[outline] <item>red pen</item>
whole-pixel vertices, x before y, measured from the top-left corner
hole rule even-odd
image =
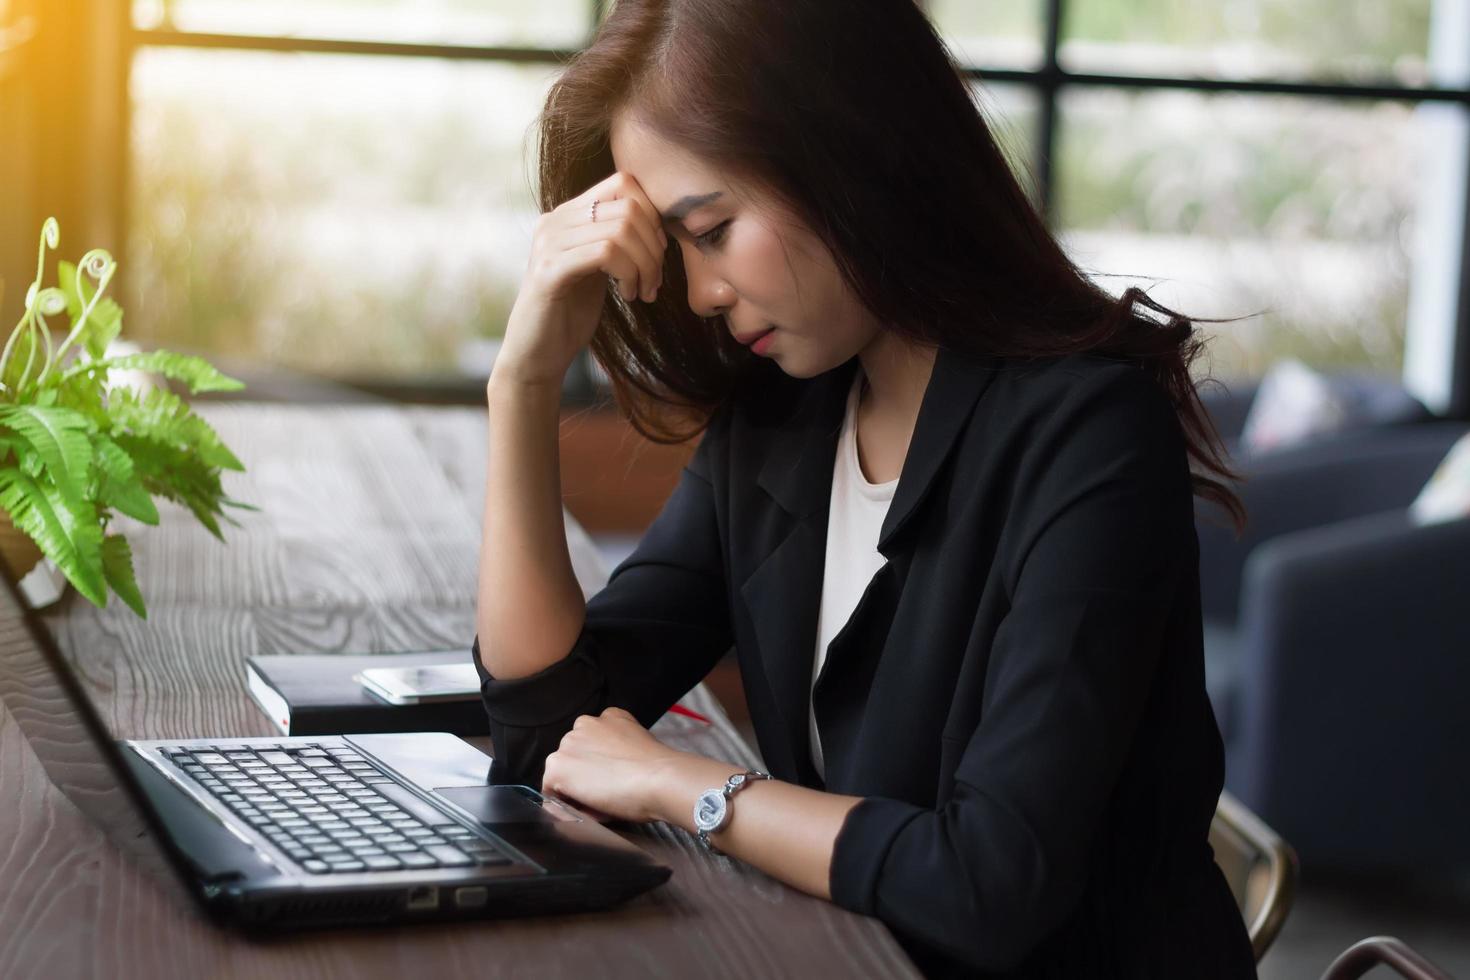
[[[712,724],[711,720],[705,716],[699,713],[675,703],[669,710],[673,713],[691,718],[707,725]]]

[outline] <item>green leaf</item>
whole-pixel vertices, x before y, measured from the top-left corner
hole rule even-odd
[[[15,525],[31,537],[45,556],[51,559],[80,593],[99,607],[105,607],[107,598],[101,551],[102,531],[91,505],[71,506],[51,487],[40,484],[14,467],[0,468],[0,509],[4,509]]]
[[[73,504],[79,505],[84,501],[92,454],[91,445],[87,437],[88,421],[84,415],[67,408],[20,405],[0,405],[0,423],[24,439],[39,460],[62,497]],[[27,472],[34,476],[39,475],[28,465]]]
[[[149,388],[140,401],[130,389],[120,388],[109,392],[108,410],[115,424],[155,443],[191,449],[203,461],[212,466],[243,472],[244,467],[207,423],[192,412],[188,404],[172,393],[160,388]]]
[[[111,298],[103,297],[95,306],[79,339],[93,359],[103,358],[107,349],[121,332],[123,312],[120,306]],[[58,261],[58,281],[67,298],[67,309],[73,329],[82,314],[85,305],[97,293],[94,287],[88,283],[85,276],[79,276],[73,263]]]
[[[135,578],[129,542],[120,534],[106,536],[102,543],[102,561],[106,580],[116,594],[141,618],[146,619],[147,615],[145,604]]]
[[[68,315],[73,321],[81,315],[84,304],[78,289],[77,278],[77,270],[75,264],[64,260],[59,260],[57,264],[59,285],[66,298]]]
[[[34,330],[26,329],[15,340],[9,360],[6,364],[3,378],[1,378],[8,392],[14,392],[20,381],[21,376],[33,349],[35,350],[35,360],[30,369],[29,378],[32,382],[41,369],[44,356],[44,345],[37,346]]]
[[[164,445],[128,433],[113,433],[117,442],[131,457],[146,489],[152,493],[188,507],[198,520],[219,540],[224,540],[215,515],[222,515],[221,501],[223,496],[218,470],[194,454],[176,446]]]
[[[225,391],[240,390],[245,387],[244,383],[221,373],[203,358],[161,350],[124,355],[90,363],[86,366],[88,370],[141,370],[155,372],[169,378],[186,382],[191,394],[203,391]]]
[[[99,430],[111,429],[112,421],[106,406],[106,391],[101,377],[83,372],[62,377],[54,390],[58,405],[72,409],[90,418]]]
[[[96,496],[100,502],[144,523],[154,525],[160,523],[157,508],[138,475],[130,455],[107,436],[100,434],[94,437],[94,461],[102,479]]]

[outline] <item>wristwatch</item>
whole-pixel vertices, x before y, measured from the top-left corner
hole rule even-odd
[[[772,779],[770,775],[754,769],[749,769],[744,772],[731,775],[723,787],[709,789],[700,794],[694,805],[693,820],[700,841],[707,849],[715,850],[709,839],[709,834],[722,829],[729,823],[731,816],[730,798],[751,781],[758,779]]]

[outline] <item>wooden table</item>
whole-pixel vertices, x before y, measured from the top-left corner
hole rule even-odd
[[[150,618],[141,622],[116,598],[100,611],[72,591],[44,616],[118,737],[155,738],[254,736],[276,734],[244,691],[244,662],[247,655],[468,646],[473,630],[485,454],[485,421],[482,410],[378,405],[304,406],[212,402],[198,406],[248,468],[245,474],[225,473],[225,492],[264,511],[232,511],[244,527],[224,526],[228,545],[217,542],[183,509],[163,501],[159,528],[124,521]],[[48,780],[12,718],[0,711],[0,977],[284,977],[632,976],[645,977],[916,976],[913,966],[881,923],[806,896],[737,861],[703,852],[688,834],[661,823],[628,831],[629,836],[675,869],[671,882],[611,912],[532,919],[325,932],[260,942],[215,929],[119,852]],[[758,760],[702,685],[684,702],[715,719],[713,727],[668,715],[654,729],[669,743],[744,765]]]

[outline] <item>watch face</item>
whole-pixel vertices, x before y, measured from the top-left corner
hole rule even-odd
[[[727,801],[721,789],[710,789],[699,795],[694,808],[694,822],[697,829],[709,831],[717,829],[723,822],[727,808]]]

